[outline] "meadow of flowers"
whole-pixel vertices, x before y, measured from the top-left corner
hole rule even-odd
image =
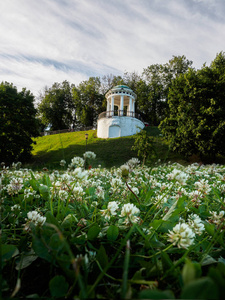
[[[84,158],[75,156],[67,166],[66,161],[61,160],[61,170],[50,171],[46,169],[38,172],[23,168],[19,163],[13,164],[11,168],[7,168],[2,164],[0,180],[1,224],[1,241],[2,297],[59,298],[82,299],[91,298],[124,299],[173,299],[177,298],[188,299],[222,299],[224,294],[225,280],[225,243],[224,239],[225,219],[225,165],[200,165],[195,163],[185,167],[176,163],[158,164],[153,167],[142,166],[137,158],[133,158],[119,168],[106,169],[100,168],[89,168],[90,162],[95,158],[95,154],[89,151],[84,154]]]

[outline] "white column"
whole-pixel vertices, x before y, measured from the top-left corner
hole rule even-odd
[[[106,117],[107,117],[111,116],[109,115],[110,107],[110,102],[108,98],[107,101],[107,106]]]
[[[110,103],[108,98],[107,100],[107,111],[111,110],[110,109]]]
[[[133,111],[132,109],[134,117],[135,117],[135,101],[133,101]]]
[[[132,116],[133,107],[132,106],[132,99],[130,96],[129,101],[129,111],[130,111],[129,115]]]
[[[114,96],[112,96],[111,99],[111,112],[112,110],[111,115],[112,117],[114,114]]]
[[[123,116],[124,102],[124,95],[121,95],[120,102],[120,109],[121,113],[120,111],[121,115],[122,116]]]

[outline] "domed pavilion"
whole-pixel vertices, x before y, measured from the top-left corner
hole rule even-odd
[[[140,130],[144,128],[144,124],[141,119],[139,115],[135,113],[135,103],[137,96],[128,86],[124,85],[117,85],[110,90],[106,93],[107,105],[107,111],[103,112],[98,116],[97,125],[97,136],[100,138],[111,138],[127,136],[133,135],[140,131]]]

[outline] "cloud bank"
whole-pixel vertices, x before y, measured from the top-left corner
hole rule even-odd
[[[66,80],[77,85],[91,76],[101,76],[109,74],[121,75],[126,71],[130,72],[135,71],[141,74],[144,68],[152,64],[169,62],[173,55],[184,55],[193,62],[194,67],[201,68],[204,63],[210,64],[218,52],[223,51],[225,34],[225,0],[219,0],[106,0],[20,0],[0,1],[0,80],[11,82],[20,89],[24,86],[36,95],[46,86],[50,87],[55,82]]]

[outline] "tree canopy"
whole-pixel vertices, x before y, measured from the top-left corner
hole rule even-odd
[[[30,155],[32,148],[33,139],[31,139],[39,134],[38,127],[38,122],[36,118],[36,110],[34,107],[34,97],[29,91],[24,88],[21,92],[18,92],[16,87],[6,82],[0,84],[0,154],[0,158],[1,162],[5,162],[7,164],[11,163],[14,161],[23,161],[27,159]]]
[[[71,87],[69,81],[64,81],[61,83],[54,83],[52,87],[45,90],[44,94],[40,96],[40,102],[38,106],[39,115],[42,123],[46,126],[50,125],[51,130],[60,130],[69,128],[74,121],[74,109],[75,111],[74,103],[72,98]]]
[[[74,86],[73,85],[72,94],[76,112],[76,116],[79,122],[83,124],[85,126],[92,126],[97,119],[98,114],[103,111],[103,104],[104,96],[101,92],[101,82],[99,77],[90,77],[89,80],[84,81],[80,83],[78,87]]]
[[[195,154],[210,156],[214,156],[217,154],[225,155],[225,67],[225,53],[221,52],[216,57],[209,67],[204,65],[200,70],[189,69],[185,74],[181,74],[174,79],[170,88],[168,96],[168,109],[166,118],[161,122],[160,126],[164,135],[168,139],[171,149],[179,152],[188,156]]]

